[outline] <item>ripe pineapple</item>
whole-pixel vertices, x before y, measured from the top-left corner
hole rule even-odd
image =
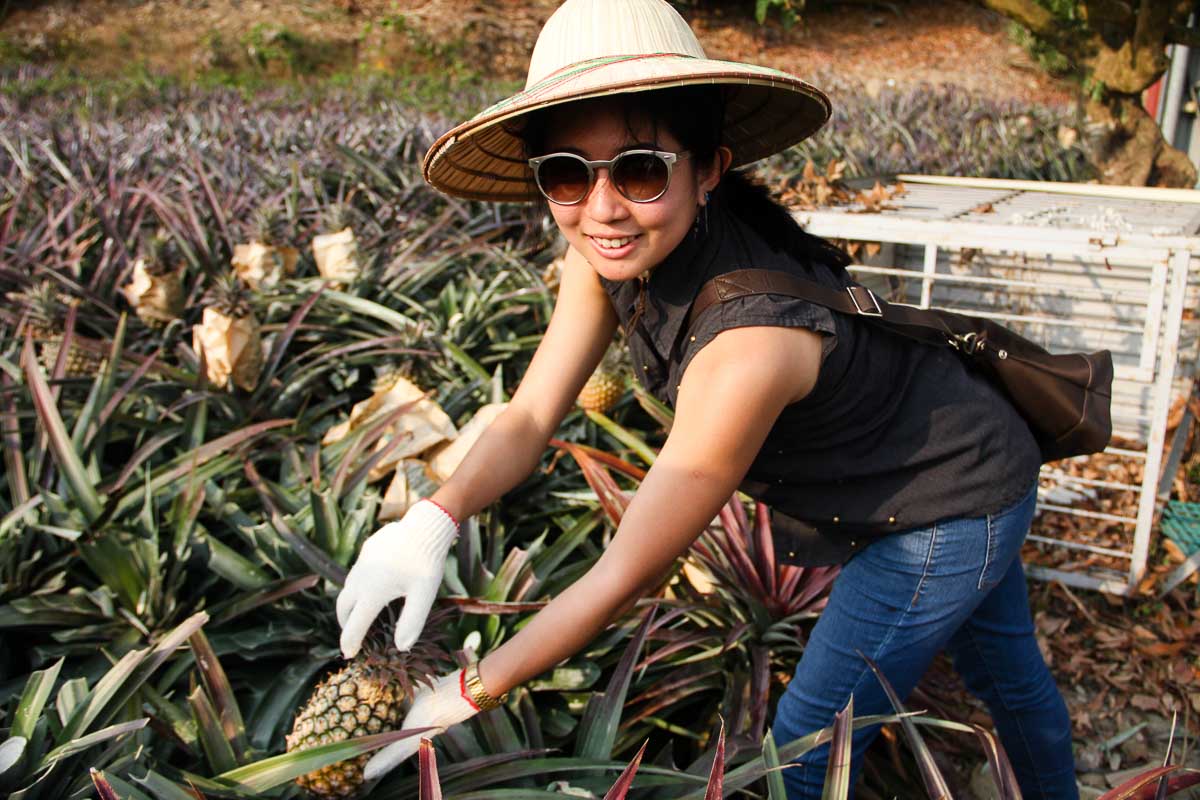
[[[144,245],[145,256],[135,261],[133,280],[121,290],[129,304],[133,306],[139,318],[152,327],[160,327],[182,315],[184,303],[182,281],[184,266],[184,257],[176,241],[165,232],[161,230]]]
[[[251,307],[249,292],[236,277],[228,274],[217,279],[210,293],[210,304],[204,308],[201,324],[193,326],[193,348],[197,353],[204,352],[208,381],[223,388],[231,377],[234,384],[247,391],[254,390],[264,364],[260,327]]]
[[[624,393],[628,381],[624,346],[614,342],[609,348],[602,360],[583,387],[577,399],[577,404],[585,410],[605,414],[616,404]]]
[[[438,609],[431,614],[420,639],[410,652],[400,653],[392,646],[391,625],[377,625],[356,657],[340,669],[327,676],[315,689],[307,702],[296,715],[292,731],[285,739],[288,752],[346,740],[352,738],[399,729],[418,682],[429,684],[431,676],[449,669],[451,662],[443,644],[451,612]],[[363,768],[373,753],[368,753],[301,776],[296,782],[319,800],[352,797],[363,785]]]
[[[31,334],[37,347],[39,361],[47,374],[52,373],[58,358],[63,340],[63,324],[71,298],[56,289],[52,281],[44,280],[19,292],[7,293],[8,299],[17,304],[26,316]],[[69,378],[94,377],[103,364],[103,357],[93,350],[80,347],[79,342],[82,338],[77,333],[72,335],[72,342],[66,358],[64,376]]]

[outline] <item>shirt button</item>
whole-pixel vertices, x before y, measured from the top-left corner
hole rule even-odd
[[[697,337],[693,335],[693,336],[690,337],[690,341],[693,342],[697,341]]]
[[[833,524],[840,524],[840,516],[835,515],[832,519]]]
[[[892,525],[896,524],[896,520],[897,521],[895,516],[890,516],[888,519],[888,523]]]
[[[649,366],[647,365],[643,365],[642,368],[644,372],[648,372],[649,370]]]
[[[855,540],[851,540],[850,543],[850,547],[852,547],[852,548],[857,546],[857,544]]]
[[[783,455],[785,451],[783,449],[779,449],[776,451],[777,455]]]

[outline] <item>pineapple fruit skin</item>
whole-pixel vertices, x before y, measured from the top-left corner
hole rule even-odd
[[[625,380],[620,374],[597,370],[586,382],[579,395],[577,401],[578,405],[585,410],[605,414],[618,402],[625,390]]]
[[[94,378],[103,366],[103,358],[90,350],[85,349],[76,344],[74,340],[80,338],[75,335],[68,351],[64,371],[64,378]],[[65,337],[52,331],[39,331],[34,333],[34,339],[39,342],[38,354],[40,362],[47,375],[52,375]]]
[[[399,681],[392,680],[387,666],[372,666],[367,658],[359,657],[323,680],[297,715],[291,732],[286,738],[287,752],[343,741],[351,738],[399,729],[411,699]],[[360,790],[364,781],[363,769],[372,754],[368,754],[336,763],[298,778],[297,783],[319,800],[352,797]]]
[[[586,411],[605,414],[612,409],[624,394],[628,382],[625,349],[621,344],[615,343],[609,347],[604,356],[582,388],[577,398],[577,404]]]

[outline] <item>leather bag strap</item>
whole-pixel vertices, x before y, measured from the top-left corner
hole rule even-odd
[[[893,305],[878,297],[866,287],[853,285],[840,290],[781,271],[761,269],[742,269],[720,275],[708,281],[700,290],[689,313],[687,323],[689,330],[701,313],[713,304],[751,295],[764,294],[778,294],[795,297],[853,316],[860,316],[910,337],[927,343],[964,349],[969,353],[977,346],[973,325],[964,318],[962,326],[952,325],[957,316],[949,312],[932,311],[900,305]]]

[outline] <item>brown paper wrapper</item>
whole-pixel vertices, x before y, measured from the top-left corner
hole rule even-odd
[[[435,402],[427,398],[419,387],[401,376],[396,376],[391,383],[386,383],[378,389],[372,397],[355,405],[348,420],[330,429],[321,440],[324,445],[333,444],[361,428],[368,427],[403,405],[412,404],[387,430],[374,447],[376,453],[398,436],[404,439],[368,473],[368,481],[375,481],[387,476],[395,465],[403,459],[417,455],[442,442],[457,437],[457,430],[451,420]]]
[[[314,237],[312,247],[315,261],[320,275],[336,284],[350,284],[357,278],[360,272],[358,261],[357,243],[353,231],[349,226],[336,233],[325,234]]]
[[[458,435],[453,441],[439,445],[431,450],[426,456],[432,473],[442,482],[447,481],[485,430],[507,407],[508,403],[494,403],[481,406],[475,414],[459,431]]]
[[[235,246],[231,264],[240,280],[252,289],[272,288],[283,278],[294,274],[300,251],[294,248],[288,247],[277,248],[257,241],[246,244],[240,244]]]
[[[154,324],[168,322],[179,317],[184,309],[181,270],[161,275],[153,275],[148,272],[144,258],[135,262],[132,280],[120,290],[129,304],[143,321]]]
[[[230,380],[237,386],[247,391],[253,390],[257,384],[264,364],[261,337],[257,320],[252,316],[232,319],[211,308],[204,308],[201,324],[193,326],[193,349],[199,354],[203,351],[209,383],[225,388]]]

